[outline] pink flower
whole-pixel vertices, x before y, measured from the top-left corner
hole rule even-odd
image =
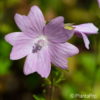
[[[64,18],[62,17],[58,17],[52,20],[46,25],[46,22],[41,11],[37,6],[33,6],[30,11],[28,15],[28,16],[21,15],[17,14],[15,16],[15,21],[18,26],[22,32],[16,32],[8,34],[5,38],[13,47],[10,55],[10,59],[13,60],[17,60],[22,58],[26,56],[26,61],[24,67],[24,74],[27,75],[36,72],[42,76],[43,77],[47,78],[50,73],[51,67],[51,63],[55,64],[57,66],[65,69],[66,67],[67,69],[67,62],[66,58],[74,55],[78,53],[79,51],[76,47],[69,43],[65,43],[68,38],[69,37],[65,34],[68,33],[70,33],[69,34],[73,32],[72,30],[65,30],[64,27]]]
[[[84,23],[86,24],[74,25],[72,26],[75,27],[74,32],[75,30],[75,34],[82,37],[84,41],[85,45],[86,48],[89,49],[89,45],[90,43],[88,39],[87,35],[93,34],[97,34],[98,33],[98,29],[94,24],[90,23]]]

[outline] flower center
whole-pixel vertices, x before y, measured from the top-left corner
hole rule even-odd
[[[46,37],[42,35],[42,36],[37,37],[33,42],[34,45],[33,46],[32,53],[35,53],[39,51],[44,47],[48,45],[48,41]]]

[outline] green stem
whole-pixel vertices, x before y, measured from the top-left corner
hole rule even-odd
[[[53,72],[51,70],[51,75],[50,79],[51,77],[50,81],[51,79],[51,83],[50,90],[51,88],[50,95],[50,100],[54,100],[54,90],[53,77]]]

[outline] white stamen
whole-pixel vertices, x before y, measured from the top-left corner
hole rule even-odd
[[[32,51],[34,53],[40,50],[44,47],[48,45],[48,41],[46,36],[42,35],[33,40],[33,47],[34,47]]]

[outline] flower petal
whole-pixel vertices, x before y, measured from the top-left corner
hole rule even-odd
[[[66,37],[68,37],[66,39],[68,40],[72,38],[74,34],[74,30],[69,30],[68,29],[64,30],[65,32],[63,33],[66,33]]]
[[[10,58],[11,60],[15,60],[20,59],[24,57],[32,52],[32,39],[31,39],[28,37],[22,34],[23,35],[19,35],[21,36],[19,37],[14,45],[13,49],[12,47],[12,53],[11,51]]]
[[[86,24],[74,25],[75,29],[74,29],[77,33],[77,31],[80,32],[88,34],[97,34],[98,30],[98,28],[92,23],[84,23]]]
[[[31,20],[26,16],[18,14],[16,14],[14,18],[17,25],[25,34],[31,37],[36,37],[38,34],[34,29],[32,25]]]
[[[56,65],[57,66],[61,67],[62,68],[67,68],[67,62],[66,58],[72,56],[76,54],[78,54],[79,51],[78,48],[73,45],[69,43],[66,43],[62,44],[51,44],[51,54],[52,58],[51,56],[52,63]]]
[[[89,41],[87,36],[85,35],[87,34],[81,33],[83,38],[84,42],[86,48],[89,49],[89,47],[90,41]]]
[[[15,33],[11,33],[5,36],[5,40],[11,44],[12,45],[14,45],[16,41],[21,34],[24,34],[21,32],[13,32]]]
[[[71,39],[74,34],[74,28],[72,23],[66,23],[68,24],[64,24],[64,28],[66,29],[66,32],[65,32],[67,36],[67,40]]]
[[[24,74],[26,75],[36,72],[42,76],[43,77],[47,78],[50,73],[51,67],[50,61],[51,63],[50,59],[50,55],[49,52],[47,48],[41,48],[43,49],[39,52],[35,53],[33,53],[29,55],[28,56],[25,63],[24,70]]]
[[[68,32],[65,28],[64,30],[64,18],[62,17],[58,17],[54,19],[49,23],[45,26],[44,30],[44,34],[47,35],[48,39],[52,42],[61,43],[66,41],[68,37],[67,37],[66,33],[69,34],[67,33],[71,34],[69,33],[73,31],[69,31],[68,29]]]
[[[35,31],[36,32],[41,34],[41,32],[42,32],[45,25],[45,20],[43,15],[41,11],[37,6],[33,6],[30,11],[28,16],[31,21],[33,28]]]
[[[26,75],[36,72],[36,68],[39,66],[37,64],[38,58],[36,53],[32,53],[28,55],[25,62],[24,69],[24,74]]]

